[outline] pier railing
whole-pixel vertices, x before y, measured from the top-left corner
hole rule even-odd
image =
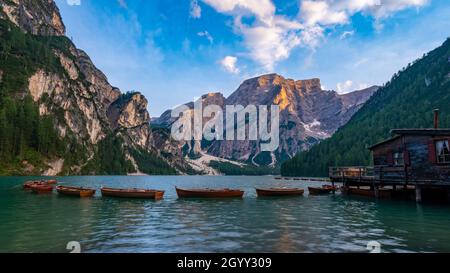
[[[409,178],[408,173],[408,169],[403,166],[387,166],[365,167],[331,167],[329,170],[329,175],[332,180],[339,181],[366,182],[378,182],[407,183]]]
[[[354,167],[331,167],[329,171],[329,174],[330,178],[341,178],[352,177],[357,178],[370,177],[374,177],[374,172],[375,168],[373,167],[358,167],[352,166]]]

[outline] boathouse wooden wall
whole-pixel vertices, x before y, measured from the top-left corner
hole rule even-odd
[[[377,147],[373,151],[374,166],[393,166],[394,164],[394,159],[393,157],[394,153],[403,151],[403,146],[401,137],[391,141]]]
[[[436,153],[434,149],[435,141],[446,139],[450,140],[450,136],[443,136],[435,137],[431,135],[405,135],[392,140],[378,146],[373,149],[373,154],[376,177],[399,177],[406,176],[405,178],[411,181],[429,181],[436,180],[449,182],[450,186],[450,164],[442,164],[436,163]],[[394,166],[394,153],[403,151],[404,155],[405,166]],[[393,170],[389,174],[389,169]],[[383,166],[386,167],[383,172]]]

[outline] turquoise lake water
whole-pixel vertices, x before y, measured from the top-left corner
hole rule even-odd
[[[55,193],[50,195],[36,195],[22,190],[22,183],[32,178],[0,177],[0,252],[68,252],[65,247],[69,241],[79,241],[83,252],[151,252],[223,252],[227,253],[268,252],[282,253],[289,252],[366,252],[367,243],[374,240],[380,243],[383,252],[450,252],[450,206],[418,205],[413,202],[377,200],[343,196],[339,194],[326,196],[309,196],[307,190],[304,197],[290,198],[260,199],[256,197],[255,187],[266,187],[281,186],[306,188],[310,185],[321,185],[316,183],[297,181],[279,181],[271,177],[206,177],[202,176],[140,177],[65,177],[59,179],[61,185],[88,186],[98,188],[104,186],[130,188],[136,187],[166,190],[165,200],[159,201],[102,198],[99,191],[94,199],[82,199],[59,196]],[[175,186],[190,188],[208,187],[213,188],[237,188],[246,190],[245,198],[228,200],[177,200]]]

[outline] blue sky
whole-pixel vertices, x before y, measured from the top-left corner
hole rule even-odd
[[[123,0],[56,0],[67,28],[67,35],[72,38],[76,45],[87,52],[96,64],[107,76],[112,85],[119,87],[122,91],[135,90],[142,92],[149,99],[149,111],[153,117],[158,116],[165,110],[210,92],[222,92],[227,96],[235,90],[243,80],[257,75],[274,72],[293,79],[320,78],[324,89],[338,91],[342,93],[376,84],[380,85],[389,80],[394,73],[422,55],[443,43],[450,34],[450,5],[447,0]]]

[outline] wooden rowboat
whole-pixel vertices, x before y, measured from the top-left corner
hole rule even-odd
[[[369,197],[376,197],[376,195],[375,190],[362,188],[343,187],[342,190],[343,193],[349,195],[355,195]],[[379,189],[378,194],[378,198],[385,198],[387,199],[391,197],[391,195],[392,191],[387,189]]]
[[[137,189],[122,189],[106,188],[102,188],[101,190],[102,196],[108,197],[127,198],[135,198],[148,199],[159,200],[163,199],[164,193],[166,192],[157,190]]]
[[[53,185],[57,184],[57,180],[37,180],[33,181],[28,181],[24,183],[23,188],[25,190],[32,190],[30,189],[34,186],[38,186]]]
[[[48,184],[49,185],[54,185],[58,184],[58,181],[56,180],[44,180],[46,181],[42,181]]]
[[[239,190],[225,189],[191,189],[189,190],[176,188],[176,191],[179,198],[242,198],[244,194],[244,191]]]
[[[47,184],[41,181],[26,181],[28,182],[24,183],[23,188],[25,190],[32,190],[30,189],[34,186],[43,185],[47,185]]]
[[[341,190],[343,194],[350,195],[356,195],[370,197],[375,197],[375,193],[374,191],[370,189],[358,188],[351,187],[347,187],[343,186]]]
[[[56,189],[59,194],[64,195],[78,197],[91,197],[95,195],[96,191],[95,189],[84,188],[80,187],[72,187],[62,186],[58,186]]]
[[[338,187],[329,185],[323,185],[322,188],[326,189],[330,189],[336,191],[340,190],[339,189]]]
[[[309,193],[311,195],[319,195],[330,194],[331,192],[336,190],[335,188],[331,187],[308,187]]]
[[[54,186],[45,184],[36,184],[38,185],[34,185],[30,188],[33,193],[42,194],[48,193],[52,193],[53,192]]]
[[[301,196],[304,194],[304,190],[302,189],[295,188],[291,189],[285,188],[271,188],[269,189],[256,189],[256,190],[258,197],[272,197],[291,196]]]

